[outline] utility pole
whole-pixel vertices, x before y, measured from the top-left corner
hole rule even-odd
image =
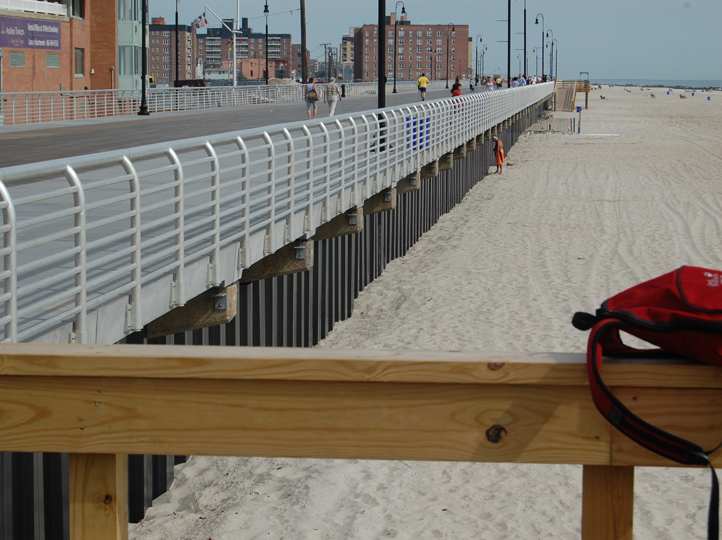
[[[306,55],[307,53],[306,30],[306,23],[305,0],[300,0],[301,26],[301,54],[302,58],[301,62],[302,68],[302,82],[307,84],[308,80],[308,68]]]
[[[326,65],[325,66],[326,78],[327,82],[330,78],[329,73],[329,58],[327,50],[327,47],[331,45],[331,43],[323,43],[320,45],[324,46],[324,60]]]
[[[527,44],[527,17],[526,0],[524,0],[524,69],[523,74],[525,79],[528,71]]]
[[[386,56],[385,52],[386,48],[386,0],[378,0],[378,43],[379,47],[378,94],[377,104],[379,109],[385,108],[386,70]]]

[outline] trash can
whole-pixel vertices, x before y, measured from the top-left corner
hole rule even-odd
[[[346,97],[346,84],[342,84],[341,87],[342,90],[341,97]]]

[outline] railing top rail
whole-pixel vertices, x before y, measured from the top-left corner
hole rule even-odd
[[[271,380],[421,383],[473,385],[477,384],[543,386],[588,386],[585,353],[540,353],[483,351],[452,352],[422,350],[344,349],[307,348],[182,346],[118,345],[3,344],[3,358],[0,364],[0,376],[71,377],[254,380]],[[614,388],[699,388],[722,389],[722,370],[716,367],[679,359],[657,360],[641,364],[632,360],[619,359],[604,363],[605,383]]]
[[[266,132],[268,133],[305,126],[317,125],[353,117],[366,116],[381,116],[395,110],[404,110],[422,103],[404,105],[344,114],[328,118],[270,125],[263,128],[252,128],[237,131],[160,143],[75,157],[66,159],[52,160],[29,165],[19,165],[0,169],[0,181],[8,183],[24,181],[42,174],[54,174],[63,170],[70,164],[78,168],[90,167],[103,163],[115,160],[119,160],[126,156],[130,158],[142,158],[156,154],[168,148],[180,150],[197,147],[208,142],[213,143],[237,137],[241,138]],[[526,88],[542,87],[546,85],[553,87],[553,82],[538,85],[470,94],[455,98],[442,98],[435,100],[428,100],[423,103],[429,104],[446,102],[452,99],[467,101],[489,99],[493,95],[503,92],[519,92]]]

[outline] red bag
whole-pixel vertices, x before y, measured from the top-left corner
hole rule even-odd
[[[722,367],[722,272],[702,268],[684,266],[672,272],[635,286],[606,300],[594,315],[577,312],[571,323],[580,330],[591,330],[587,351],[587,368],[593,401],[603,416],[620,431],[642,446],[662,456],[682,464],[710,466],[712,473],[712,491],[708,529],[708,539],[719,540],[719,491],[717,477],[708,456],[722,445],[706,451],[694,443],[673,435],[642,420],[617,399],[603,382],[600,372],[603,356],[647,357],[676,355],[708,364]],[[638,350],[623,344],[620,335],[621,330],[659,347],[653,350]]]

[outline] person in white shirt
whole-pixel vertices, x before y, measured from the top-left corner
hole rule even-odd
[[[518,78],[514,77],[512,80],[512,88],[520,87],[519,86]]]
[[[527,83],[526,79],[522,73],[519,77],[518,82],[519,82],[519,86],[525,86]]]

